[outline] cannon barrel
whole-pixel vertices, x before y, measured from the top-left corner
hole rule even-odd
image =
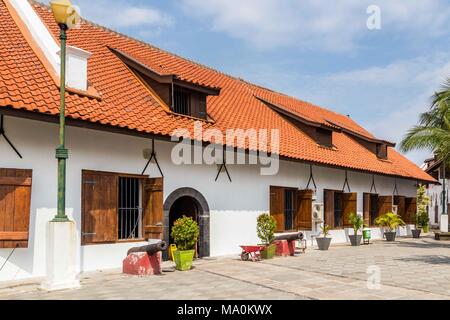
[[[297,240],[301,240],[305,237],[304,236],[302,232],[297,232],[299,233],[291,234],[284,234],[276,236],[275,239],[276,240],[280,241],[281,240],[293,241]]]
[[[167,244],[164,240],[160,242],[143,246],[139,247],[135,247],[128,250],[127,255],[131,254],[129,253],[134,253],[145,252],[150,255],[152,255],[160,251],[163,251],[167,249]]]

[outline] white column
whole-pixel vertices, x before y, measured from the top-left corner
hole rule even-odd
[[[448,230],[449,221],[448,219],[449,215],[447,214],[445,215],[441,215],[440,224],[440,231],[443,232],[448,232],[449,228]]]
[[[50,291],[57,290],[77,288],[80,286],[78,276],[76,272],[77,237],[76,229],[76,225],[74,221],[62,222],[54,222],[50,221],[48,225],[47,250],[46,261],[46,272],[47,276],[42,285],[42,289]]]

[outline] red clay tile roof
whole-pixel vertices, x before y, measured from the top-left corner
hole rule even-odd
[[[67,117],[114,126],[151,134],[170,136],[176,128],[186,128],[192,132],[195,119],[169,113],[149,92],[117,56],[108,48],[116,48],[160,74],[173,74],[182,80],[213,88],[221,88],[220,95],[208,97],[208,114],[214,119],[214,123],[204,122],[203,128],[217,128],[224,131],[229,128],[252,129],[280,129],[280,157],[332,166],[434,182],[433,178],[390,147],[388,160],[381,160],[344,132],[333,132],[334,149],[323,148],[303,132],[265,104],[258,97],[283,107],[287,111],[314,122],[330,125],[328,121],[369,138],[375,137],[348,117],[294,98],[266,89],[222,73],[83,20],[80,29],[69,30],[67,43],[93,53],[89,60],[88,75],[89,84],[99,92],[101,100],[91,98],[72,93],[67,93]],[[57,115],[59,110],[59,95],[58,88],[44,65],[39,59],[13,19],[4,2],[0,0],[0,108],[5,107]],[[58,29],[48,8],[42,4],[31,2],[37,12],[54,36],[58,36]]]

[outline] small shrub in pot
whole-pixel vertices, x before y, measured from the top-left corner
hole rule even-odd
[[[176,265],[176,269],[180,271],[186,271],[192,269],[192,263],[195,253],[195,247],[198,240],[199,234],[199,229],[198,225],[196,221],[189,217],[183,216],[183,217],[175,221],[174,226],[173,224],[171,235],[174,240],[175,244],[177,245],[177,249],[174,253],[174,258]]]
[[[331,242],[332,238],[328,238],[329,232],[331,229],[331,227],[327,225],[322,225],[321,228],[323,236],[324,237],[317,237],[316,240],[318,247],[319,250],[328,250]]]
[[[271,259],[274,257],[276,250],[276,245],[272,244],[275,238],[276,222],[274,218],[270,215],[265,213],[258,216],[257,221],[257,235],[260,239],[265,248],[261,253],[261,257],[264,259]]]
[[[389,212],[379,217],[375,220],[375,223],[379,226],[390,231],[384,231],[384,234],[387,241],[391,241],[389,242],[395,241],[396,233],[396,229],[401,226],[405,226],[405,222],[398,215],[391,212]]]
[[[358,235],[358,231],[359,231],[363,228],[364,224],[364,222],[363,218],[359,215],[355,213],[351,213],[349,216],[349,220],[353,228],[354,233],[353,235],[349,235],[350,241],[352,246],[360,246],[362,238],[362,235]]]
[[[426,194],[426,187],[420,184],[417,191],[417,206],[416,225],[416,229],[412,230],[413,238],[419,238],[422,230],[427,234],[429,230],[429,222],[430,220],[427,211],[427,207],[429,203],[429,198]]]

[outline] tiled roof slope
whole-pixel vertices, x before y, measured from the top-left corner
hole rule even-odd
[[[180,79],[205,86],[221,88],[220,95],[208,97],[208,113],[215,121],[204,123],[203,129],[212,127],[224,130],[231,128],[250,129],[280,129],[280,156],[315,163],[427,181],[435,180],[393,149],[389,148],[389,160],[381,160],[343,132],[333,132],[334,149],[321,148],[308,136],[257,98],[261,97],[311,121],[322,123],[331,121],[347,129],[372,138],[371,134],[347,117],[224,74],[105,28],[83,21],[80,29],[69,30],[68,39],[69,44],[91,52],[88,73],[89,84],[96,89],[101,96],[100,100],[67,93],[67,117],[119,127],[146,133],[168,136],[177,128],[185,128],[192,131],[195,119],[168,113],[115,54],[109,48],[120,50],[160,74],[174,74]],[[0,106],[56,115],[58,111],[59,92],[56,85],[13,20],[4,3],[0,0]],[[54,36],[58,37],[58,29],[48,8],[42,4],[31,2],[35,9]]]

